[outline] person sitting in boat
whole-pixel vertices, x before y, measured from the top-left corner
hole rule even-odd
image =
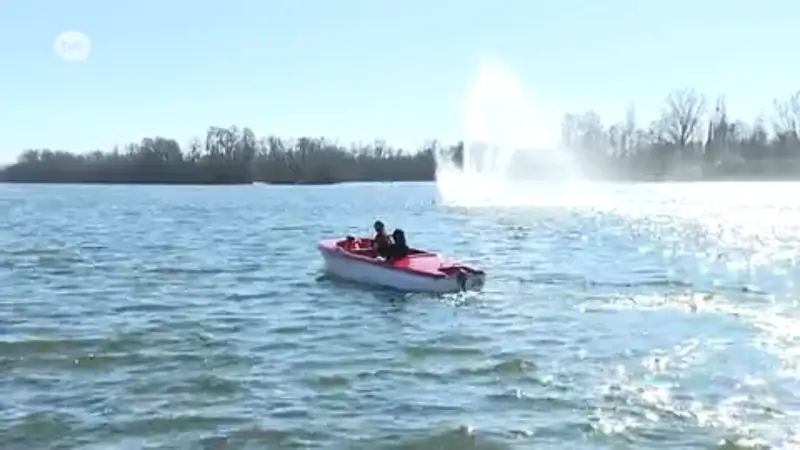
[[[374,224],[374,229],[376,233],[372,245],[373,249],[377,254],[379,256],[386,258],[389,256],[391,250],[392,242],[391,238],[386,232],[385,225],[378,219]]]
[[[393,260],[398,260],[407,257],[410,252],[410,250],[407,245],[405,235],[403,229],[395,229],[392,234],[393,243],[391,245],[388,259]]]
[[[356,250],[360,247],[358,247],[359,242],[358,241],[354,236],[350,235],[347,235],[343,244],[343,248],[347,250]]]

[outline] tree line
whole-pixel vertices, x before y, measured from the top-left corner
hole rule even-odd
[[[0,171],[0,181],[16,182],[149,183],[184,184],[236,184],[257,181],[273,183],[329,183],[355,181],[425,181],[434,180],[437,162],[445,158],[460,166],[464,158],[464,142],[444,146],[433,140],[416,152],[397,149],[380,140],[364,145],[344,146],[333,140],[309,137],[288,140],[273,136],[258,138],[250,128],[209,127],[203,140],[196,138],[183,148],[175,139],[152,137],[104,152],[74,153],[62,150],[26,149],[15,163]],[[800,179],[800,91],[783,101],[775,101],[773,114],[758,117],[751,124],[729,117],[725,99],[718,98],[712,108],[704,95],[690,88],[670,92],[656,119],[646,124],[638,124],[634,105],[629,107],[624,121],[606,126],[595,111],[565,115],[562,122],[561,151],[569,152],[588,178],[625,180],[720,179]]]
[[[718,97],[711,107],[706,96],[694,89],[685,88],[668,93],[656,119],[646,124],[641,124],[637,121],[635,105],[628,106],[625,120],[605,127],[598,114],[591,110],[580,114],[566,114],[562,122],[562,141],[564,146],[577,152],[584,168],[591,175],[621,179],[653,179],[657,180],[690,179],[800,179],[800,90],[785,100],[774,100],[772,113],[758,115],[752,123],[732,118],[727,111],[727,103],[724,96]]]
[[[44,149],[31,149],[23,152],[16,163],[4,169],[0,176],[0,180],[10,182],[148,183],[171,184],[242,184],[257,181],[276,183],[327,183],[357,181],[418,181],[432,180],[435,166],[432,150],[411,153],[391,148],[380,140],[369,145],[344,147],[326,139],[305,137],[294,140],[284,140],[277,137],[257,138],[250,128],[226,127],[209,127],[204,141],[194,138],[184,150],[175,139],[160,137],[145,138],[139,143],[134,143],[107,152],[97,151],[82,154]]]

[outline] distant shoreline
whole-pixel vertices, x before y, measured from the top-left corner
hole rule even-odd
[[[253,184],[249,182],[232,182],[206,183],[184,182],[179,181],[175,182],[163,181],[152,182],[146,181],[107,181],[85,180],[4,180],[0,177],[0,184],[37,184],[41,185],[62,184],[67,184],[102,185],[151,185],[174,186],[221,186],[244,185]]]
[[[693,89],[671,92],[659,120],[643,127],[637,126],[633,108],[624,122],[605,127],[593,111],[565,116],[560,147],[547,153],[521,151],[494,155],[491,146],[478,142],[443,145],[432,139],[414,151],[392,147],[380,139],[365,143],[342,145],[334,139],[319,137],[282,138],[272,135],[260,138],[249,128],[209,126],[205,134],[182,146],[176,140],[163,137],[151,137],[106,151],[79,153],[46,149],[24,150],[15,163],[0,168],[0,182],[34,184],[94,184],[226,186],[259,183],[277,186],[320,186],[352,183],[435,182],[438,167],[446,165],[456,168],[472,165],[490,167],[499,162],[510,180],[536,179],[540,182],[558,182],[559,175],[577,171],[582,181],[621,183],[754,182],[800,181],[800,134],[779,121],[769,130],[759,121],[750,126],[731,119],[725,112],[724,98],[719,100],[714,112],[706,110],[704,97]],[[775,111],[777,120],[787,107],[800,99],[800,91]]]
[[[333,181],[282,181],[272,182],[266,181],[238,182],[195,182],[173,181],[121,181],[73,180],[6,180],[0,179],[0,184],[31,185],[97,185],[110,186],[117,185],[140,186],[238,186],[257,185],[291,187],[318,186],[328,186],[363,183],[378,184],[409,183],[436,183],[437,179],[425,180],[355,180]],[[788,177],[772,177],[772,178],[753,176],[749,177],[713,177],[693,179],[634,178],[622,179],[588,179],[577,181],[581,182],[603,184],[647,184],[730,183],[744,182],[753,183],[800,182],[800,176]],[[510,180],[517,183],[569,184],[569,182],[546,180]]]

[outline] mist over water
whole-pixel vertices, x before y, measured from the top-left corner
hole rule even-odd
[[[436,182],[440,196],[446,204],[465,206],[498,205],[532,205],[573,203],[587,200],[583,179],[577,162],[568,150],[557,148],[559,132],[558,120],[552,120],[555,115],[537,107],[519,79],[509,70],[496,62],[488,62],[481,65],[467,93],[463,122],[464,149],[463,164],[460,168],[448,154],[437,154]]]

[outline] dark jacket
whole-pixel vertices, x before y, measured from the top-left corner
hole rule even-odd
[[[392,259],[400,259],[404,258],[409,255],[410,250],[407,245],[405,235],[402,229],[397,229],[392,233],[393,242],[390,249],[389,254]]]
[[[376,233],[373,239],[373,247],[380,256],[387,257],[389,254],[392,244],[391,237],[384,231]]]

